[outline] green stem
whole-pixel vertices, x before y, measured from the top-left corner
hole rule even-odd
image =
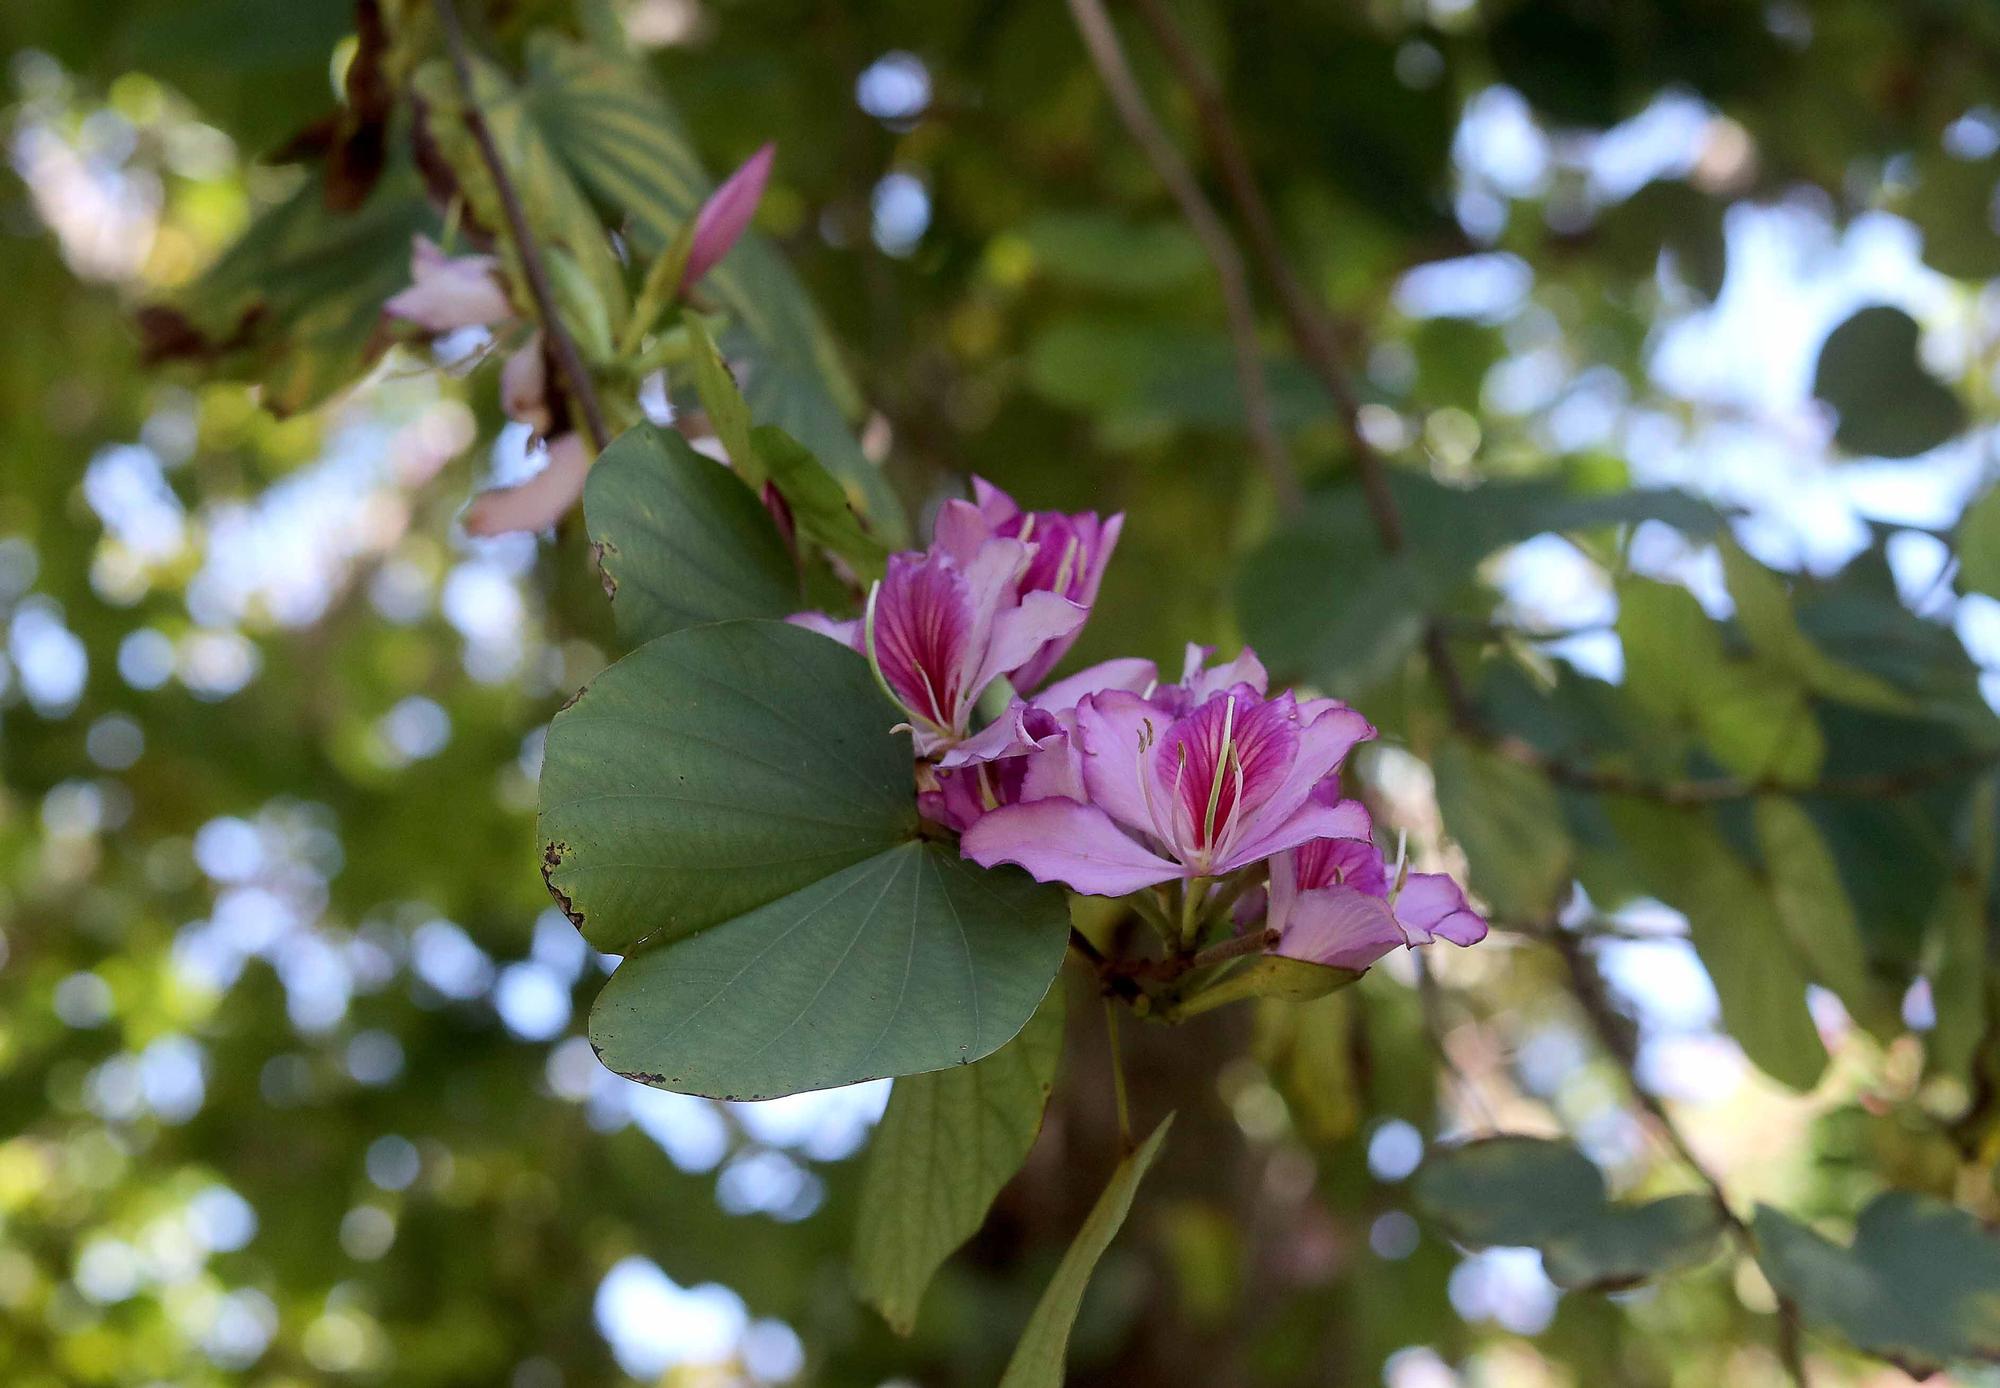
[[[1113,1082],[1115,1107],[1122,1153],[1128,1154],[1135,1149],[1130,1119],[1128,1093],[1119,1040],[1116,1005],[1110,997],[1105,997],[1104,1004],[1108,1039],[1109,1061]]]
[[[1206,877],[1197,877],[1185,882],[1182,887],[1181,920],[1178,938],[1182,952],[1191,951],[1198,941],[1205,918],[1204,906],[1211,880]]]

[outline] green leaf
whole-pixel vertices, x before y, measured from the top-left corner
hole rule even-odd
[[[1173,1121],[1169,1114],[1133,1154],[1119,1164],[1039,1300],[1000,1382],[1000,1388],[1060,1388],[1064,1380],[1068,1343],[1087,1285],[1096,1265],[1121,1228],[1129,1212],[1139,1184],[1155,1160]]]
[[[1714,1254],[1726,1227],[1720,1209],[1707,1195],[1687,1194],[1636,1204],[1611,1204],[1598,1168],[1570,1143],[1505,1134],[1456,1145],[1430,1157],[1416,1175],[1413,1191],[1417,1203],[1460,1242],[1472,1247],[1527,1246],[1540,1249],[1549,1278],[1567,1289],[1619,1289],[1703,1263]]]
[[[1736,621],[1756,651],[1775,666],[1796,677],[1806,688],[1832,699],[1884,712],[1909,711],[1914,702],[1877,675],[1839,663],[1816,646],[1799,627],[1784,580],[1745,553],[1733,540],[1725,537],[1720,546],[1728,586],[1736,607]]]
[[[1949,441],[1966,426],[1966,410],[1956,394],[1924,369],[1918,355],[1920,330],[1914,319],[1900,308],[1877,304],[1857,311],[1832,330],[1820,348],[1813,388],[1814,395],[1832,405],[1839,417],[1834,440],[1852,454],[1896,458],[1916,456]]]
[[[551,143],[524,88],[491,63],[475,60],[471,71],[480,108],[529,225],[541,247],[564,322],[590,362],[606,365],[615,336],[624,324],[627,308],[624,275],[599,215]],[[450,166],[458,187],[484,227],[505,228],[509,221],[485,158],[463,118],[463,93],[450,64],[441,58],[422,65],[411,84],[429,111],[427,126],[436,150]],[[496,236],[496,251],[509,263],[516,286],[527,283],[511,236]]]
[[[412,235],[436,227],[415,172],[400,161],[379,182],[366,203],[353,214],[328,211],[319,182],[309,179],[287,200],[263,213],[215,264],[166,304],[141,309],[138,321],[149,360],[193,360],[207,375],[261,383],[265,405],[280,416],[307,409],[357,381],[380,342],[381,304],[408,282]]]
[[[1925,1376],[1956,1360],[2000,1361],[2000,1242],[1968,1213],[1937,1199],[1905,1191],[1890,1191],[1876,1197],[1860,1215],[1852,1247],[1843,1248],[1773,1208],[1759,1206],[1753,1223],[1759,1261],[1775,1290],[1796,1303],[1809,1320],[1834,1328],[1859,1348],[1894,1361],[1916,1376]]]
[[[1437,797],[1446,828],[1467,854],[1471,885],[1503,915],[1541,920],[1552,910],[1569,877],[1571,848],[1555,792],[1541,773],[1497,753],[1454,738],[1440,746],[1433,761]]]
[[[1468,489],[1452,488],[1407,472],[1394,471],[1389,480],[1408,533],[1408,547],[1392,556],[1385,553],[1358,486],[1319,493],[1246,561],[1237,585],[1237,609],[1247,637],[1274,671],[1309,677],[1335,692],[1355,693],[1384,677],[1414,645],[1429,618],[1445,611],[1475,580],[1480,563],[1496,551],[1547,532],[1585,531],[1655,519],[1697,535],[1711,534],[1720,521],[1714,509],[1679,492],[1661,490],[1579,493],[1551,480],[1491,483]]]
[[[1961,812],[1955,855],[1956,868],[1940,896],[1929,926],[1925,970],[1930,979],[1936,1020],[1926,1045],[1927,1069],[1972,1086],[1976,1060],[1990,1030],[1989,1003],[1995,972],[1989,909],[1991,870],[1995,852],[1995,782],[1984,779]]]
[[[1602,1175],[1594,1163],[1570,1143],[1513,1134],[1505,1134],[1469,1141],[1431,1154],[1417,1172],[1412,1189],[1415,1202],[1462,1242],[1472,1246],[1536,1246],[1568,1230],[1581,1213],[1605,1204],[1607,1197]]]
[[[1563,1232],[1542,1247],[1545,1272],[1559,1286],[1570,1289],[1614,1290],[1633,1286],[1666,1273],[1686,1270],[1707,1262],[1717,1251],[1726,1233],[1726,1224],[1716,1202],[1705,1194],[1689,1193],[1630,1206],[1610,1205]]]
[[[756,497],[726,468],[695,451],[679,433],[642,423],[615,439],[590,470],[584,497],[585,518],[620,634],[633,646],[688,626],[734,618],[781,617],[801,607],[797,577],[778,531]]]
[[[2000,598],[2000,487],[1993,487],[1982,493],[1965,511],[1961,517],[1955,538],[1955,546],[1959,560],[1958,585],[1961,591]]]
[[[1018,1170],[1038,1134],[1062,1050],[1064,1011],[1062,990],[1054,989],[1019,1036],[991,1056],[970,1065],[899,1079],[872,1139],[860,1199],[854,1254],[855,1278],[860,1294],[901,1334],[911,1333],[923,1294],[941,1263],[980,1227],[994,1198]]]
[[[1816,777],[1826,748],[1802,684],[1785,672],[1763,661],[1739,659],[1724,649],[1720,631],[1686,588],[1632,577],[1619,584],[1618,630],[1626,657],[1626,683],[1634,700],[1660,720],[1695,731],[1718,762],[1745,777],[1803,784]]]
[[[828,639],[781,622],[731,621],[679,630],[646,644],[605,671],[553,721],[545,749],[540,827],[547,884],[578,927],[597,948],[631,952],[592,1008],[591,1038],[606,1066],[643,1082],[716,1097],[759,1098],[976,1061],[1004,1044],[1026,1024],[1060,966],[1069,927],[1063,894],[1012,870],[985,872],[938,844],[918,840],[909,746],[861,658]]]
[[[910,842],[917,832],[909,742],[887,731],[896,720],[862,658],[825,637],[780,622],[732,621],[675,632],[648,643],[608,668],[553,720],[545,749],[539,824],[547,881],[584,934],[598,949],[624,951],[643,940],[681,937],[731,919]]]
[[[1652,894],[1682,912],[1689,921],[1690,940],[1716,987],[1724,1026],[1754,1064],[1777,1080],[1801,1091],[1813,1088],[1826,1064],[1826,1052],[1805,1002],[1807,979],[1771,895],[1717,834],[1711,817],[1701,812],[1620,798],[1607,800],[1607,811],[1626,855]]]
[[[649,259],[664,251],[712,190],[677,115],[644,66],[541,30],[530,36],[524,96],[544,136],[586,189],[621,214],[638,257]],[[746,356],[756,364],[746,397],[755,416],[783,428],[805,445],[839,477],[850,498],[889,544],[901,543],[906,533],[901,511],[883,473],[863,455],[847,422],[862,406],[828,329],[789,265],[767,238],[751,230],[703,280],[699,291],[726,310],[733,326],[721,345],[733,356]]]
[[[1835,993],[1859,1023],[1889,1040],[1901,1027],[1895,1001],[1872,977],[1854,906],[1841,880],[1838,863],[1808,813],[1792,799],[1763,798],[1755,804],[1754,820],[1776,914],[1794,949],[1806,963],[1815,980]]]
[[[766,425],[753,429],[750,441],[791,511],[800,536],[844,560],[864,580],[881,576],[888,553],[883,543],[863,529],[838,483],[810,452],[778,427]]]
[[[692,346],[697,392],[714,431],[728,455],[736,473],[753,491],[760,489],[769,475],[752,439],[752,412],[712,338],[698,319],[690,316],[684,322]]]
[[[1045,996],[1067,948],[1068,917],[1062,894],[1012,870],[985,871],[937,843],[905,842],[729,921],[630,956],[607,983],[590,1012],[590,1040],[609,1069],[646,1084],[719,1098],[755,1099],[967,1064],[991,1054],[1019,1033]]]

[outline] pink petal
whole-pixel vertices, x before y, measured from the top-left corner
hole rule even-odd
[[[942,556],[892,555],[875,597],[874,656],[886,684],[909,713],[945,733],[956,730],[958,711],[969,702],[963,669],[977,654],[973,600],[966,577]]]
[[[1050,592],[1038,591],[1024,593],[1018,606],[999,612],[994,621],[987,657],[975,682],[980,688],[1002,673],[1016,670],[1047,645],[1075,636],[1089,616],[1088,609]]]
[[[1153,766],[1159,750],[1159,738],[1173,720],[1145,699],[1119,691],[1106,691],[1083,700],[1076,708],[1083,777],[1089,800],[1121,824],[1143,833],[1160,835],[1162,825],[1156,822],[1152,794]]]
[[[1085,696],[1113,689],[1141,694],[1157,682],[1157,668],[1153,661],[1143,658],[1115,658],[1089,667],[1043,688],[1031,701],[1035,706],[1057,712],[1073,709]]]
[[[1147,851],[1120,830],[1102,810],[1065,799],[1047,799],[1000,808],[979,819],[960,841],[962,854],[985,867],[1014,862],[1042,882],[1062,882],[1084,895],[1118,896],[1183,875],[1182,868]]]
[[[1252,822],[1267,799],[1284,782],[1297,757],[1300,738],[1290,695],[1266,702],[1243,691],[1216,696],[1163,734],[1155,761],[1155,804],[1172,807],[1174,838],[1188,857],[1227,843],[1235,826]]]
[[[490,489],[475,497],[462,516],[461,522],[467,534],[481,537],[513,532],[544,530],[554,525],[580,499],[593,456],[578,433],[570,432],[549,443],[547,463],[540,472],[517,486]]]
[[[403,319],[431,333],[442,333],[472,326],[491,326],[514,316],[497,273],[497,259],[481,255],[449,257],[430,239],[420,234],[413,240],[411,267],[412,284],[386,301],[383,310],[392,317]]]
[[[1410,874],[1394,902],[1394,914],[1413,944],[1425,943],[1434,938],[1441,938],[1461,946],[1469,946],[1483,940],[1488,930],[1487,922],[1470,907],[1459,884],[1445,874]]]
[[[766,143],[718,187],[698,211],[680,287],[683,292],[701,280],[730,250],[746,230],[763,195],[774,160],[775,143]]]
[[[957,563],[963,566],[973,563],[981,546],[994,537],[993,527],[973,503],[958,499],[950,499],[941,506],[933,530],[933,550],[945,552]]]
[[[1268,824],[1287,819],[1312,796],[1316,787],[1334,773],[1354,746],[1377,735],[1373,726],[1359,713],[1335,699],[1313,699],[1297,706],[1301,730],[1295,758],[1285,778],[1262,805],[1253,810],[1255,822],[1239,825],[1239,834],[1260,835]],[[1356,837],[1349,834],[1332,834],[1328,837]]]
[[[1350,886],[1374,896],[1387,898],[1388,878],[1381,854],[1370,839],[1358,836],[1349,838],[1326,838],[1314,840],[1298,848],[1294,855],[1299,883],[1303,889],[1312,889],[1337,885]]]
[[[1331,887],[1301,892],[1292,904],[1275,952],[1312,963],[1363,970],[1406,940],[1384,900],[1349,887]]]
[[[548,382],[542,335],[538,330],[524,346],[511,355],[503,366],[500,379],[501,409],[513,420],[528,424],[536,434],[546,433],[552,422],[547,390]]]
[[[1222,860],[1214,865],[1213,875],[1221,875],[1321,838],[1363,838],[1371,831],[1367,812],[1358,801],[1348,800],[1331,805],[1310,800],[1288,817],[1255,837],[1233,844]]]
[[[858,620],[838,620],[819,612],[801,612],[787,617],[785,621],[828,637],[852,649],[860,651],[862,642],[862,622]]]
[[[1204,670],[1203,665],[1213,654],[1215,648],[1188,643],[1181,682],[1197,704],[1240,684],[1248,684],[1261,696],[1268,692],[1268,678],[1265,668],[1252,649],[1246,647],[1233,659],[1212,669]]]
[[[975,474],[971,481],[976,508],[993,528],[1020,517],[1020,507],[1008,493]]]

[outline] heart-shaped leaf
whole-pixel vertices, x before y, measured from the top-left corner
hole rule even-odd
[[[600,674],[550,725],[542,776],[540,827],[547,883],[588,940],[601,950],[624,951],[644,940],[664,941],[717,925],[912,841],[918,828],[907,739],[887,732],[896,719],[860,657],[816,633],[776,622],[729,622],[679,631],[642,646]]]
[[[1834,440],[1850,454],[1897,458],[1915,456],[1943,444],[1966,427],[1965,409],[1957,394],[1923,368],[1918,355],[1920,330],[1914,319],[1900,308],[1879,304],[1859,310],[1833,329],[1820,349],[1813,387],[1814,395],[1832,405],[1839,416]]]
[[[795,568],[770,517],[748,487],[718,463],[696,452],[678,433],[642,423],[615,439],[591,469],[584,499],[586,521],[620,634],[634,645],[688,626],[734,618],[781,617],[801,607]]]
[[[571,918],[598,948],[632,951],[592,1009],[591,1038],[608,1067],[649,1084],[716,1097],[761,1098],[973,1062],[1006,1044],[1031,1017],[1060,966],[1069,922],[1062,894],[1012,870],[984,871],[918,834],[909,748],[860,657],[824,637],[779,622],[737,621],[686,629],[650,642],[606,671],[553,721],[544,758],[541,825],[546,879]]]

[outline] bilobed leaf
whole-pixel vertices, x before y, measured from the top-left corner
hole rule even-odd
[[[617,969],[591,1009],[590,1040],[607,1067],[646,1084],[719,1098],[755,1099],[964,1065],[990,1055],[1018,1033],[1048,992],[1067,943],[1067,913],[1061,893],[1012,870],[984,871],[936,842],[906,842],[726,922],[633,954]]]
[[[695,451],[678,433],[642,423],[615,439],[591,468],[584,496],[585,516],[620,634],[635,645],[688,626],[734,618],[781,617],[801,607],[795,568],[771,519],[756,497],[725,467]]]
[[[897,1079],[887,1108],[872,1138],[860,1199],[854,1255],[855,1279],[861,1295],[901,1334],[913,1330],[923,1294],[941,1263],[979,1228],[993,1200],[1019,1168],[1038,1134],[1062,1049],[1064,1010],[1061,989],[1054,989],[1019,1036],[992,1055],[974,1064]]]
[[[1095,1267],[1121,1228],[1129,1212],[1139,1184],[1155,1160],[1173,1121],[1170,1114],[1132,1154],[1119,1164],[1034,1309],[1000,1382],[1000,1388],[1062,1388],[1069,1338],[1087,1286]]]
[[[551,724],[545,751],[539,823],[547,881],[593,946],[621,952],[643,940],[683,936],[729,920],[911,842],[917,829],[907,736],[887,731],[897,721],[861,658],[825,637],[777,621],[733,621],[678,631],[648,643],[605,670]]]
[[[1570,1143],[1505,1134],[1461,1144],[1431,1155],[1417,1173],[1413,1189],[1418,1204],[1460,1242],[1472,1247],[1529,1246],[1541,1251],[1549,1278],[1568,1289],[1617,1289],[1697,1265],[1713,1255],[1726,1227],[1719,1207],[1705,1195],[1691,1194],[1632,1204],[1609,1202],[1599,1169]]]
[[[1769,892],[1721,839],[1706,813],[1617,798],[1606,805],[1623,851],[1653,895],[1682,912],[1689,921],[1690,940],[1716,988],[1725,1028],[1761,1070],[1795,1089],[1812,1089],[1826,1065],[1826,1052],[1806,1004],[1807,978]]]
[[[1538,919],[1547,914],[1568,878],[1571,849],[1555,792],[1539,771],[1457,738],[1441,745],[1434,759],[1438,802],[1448,831],[1466,853],[1472,887],[1505,915]]]
[[[1412,1190],[1418,1204],[1463,1243],[1475,1246],[1536,1246],[1566,1231],[1582,1213],[1603,1205],[1607,1198],[1603,1177],[1594,1163],[1571,1143],[1514,1134],[1504,1134],[1463,1143],[1432,1154],[1417,1172]]]
[[[525,98],[545,138],[590,193],[620,212],[642,262],[664,251],[712,189],[674,110],[645,68],[634,61],[539,30],[529,38]],[[885,477],[862,453],[848,422],[861,404],[827,327],[790,267],[767,238],[749,231],[703,280],[699,292],[725,309],[733,325],[720,345],[731,355],[751,358],[747,397],[755,417],[783,428],[826,464],[882,537],[893,545],[904,538],[904,521]]]
[[[1876,1197],[1861,1214],[1852,1246],[1844,1248],[1776,1210],[1760,1206],[1754,1220],[1759,1262],[1774,1288],[1799,1306],[1809,1321],[1835,1329],[1858,1348],[1894,1361],[1916,1375],[1926,1375],[1954,1361],[2000,1362],[2000,1241],[1965,1211],[1937,1199],[1905,1191],[1890,1191]]]
[[[1857,1021],[1887,1038],[1901,1026],[1892,1000],[1872,978],[1854,907],[1839,875],[1839,866],[1811,817],[1793,800],[1768,797],[1756,802],[1754,818],[1773,903],[1783,930],[1817,982],[1834,992]]]
[[[1914,319],[1901,308],[1878,304],[1860,309],[1833,329],[1821,346],[1815,371],[1813,394],[1831,405],[1839,416],[1834,441],[1851,454],[1898,458],[1919,455],[1948,441],[1966,426],[1966,410],[1956,394],[1924,369],[1918,354],[1920,330]]]
[[[984,871],[918,835],[909,746],[860,657],[818,634],[775,621],[727,621],[662,635],[610,667],[553,721],[545,749],[540,826],[546,881],[570,917],[597,948],[629,952],[593,1007],[590,1036],[606,1066],[647,1083],[715,1097],[759,1098],[972,1062],[1005,1045],[1031,1017],[1060,966],[1069,924],[1062,894],[1015,871]]]

